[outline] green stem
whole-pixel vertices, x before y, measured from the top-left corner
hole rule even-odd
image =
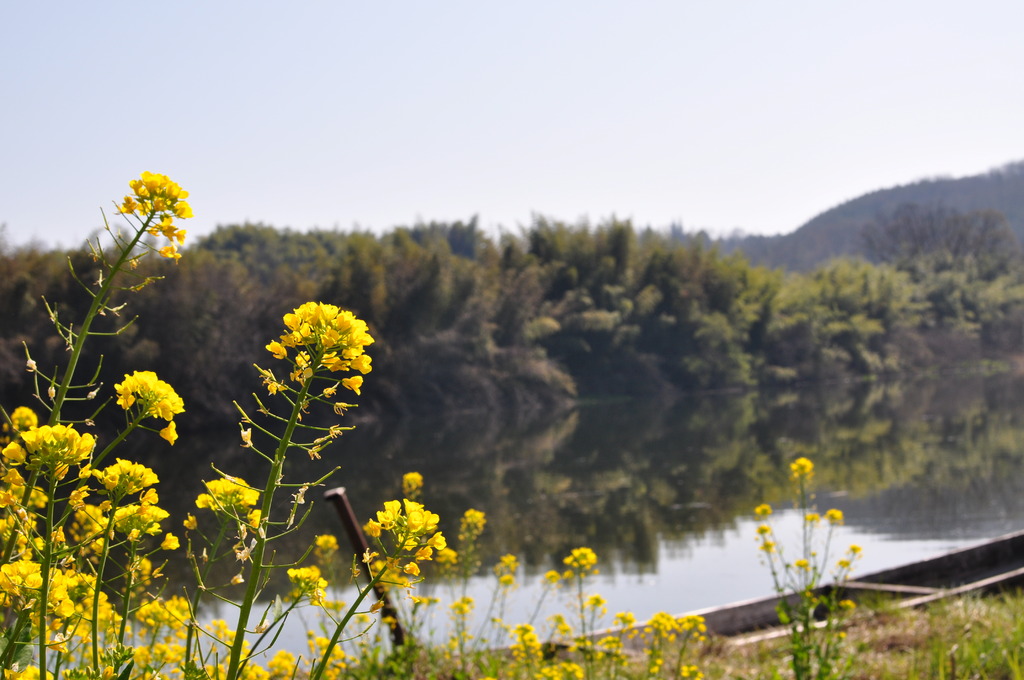
[[[386,571],[382,569],[360,593],[336,627],[331,639],[319,659],[314,668],[310,673],[309,680],[319,680],[325,671],[332,652],[339,642],[342,633],[351,619],[355,614],[363,601],[369,593],[374,591]]]
[[[132,589],[135,583],[132,569],[137,553],[137,545],[131,544],[128,557],[128,567],[125,571],[126,576],[121,621],[118,633],[118,643],[123,644],[129,615]]]
[[[186,648],[184,659],[188,660],[192,659],[192,648],[195,641],[195,628],[193,624],[205,591],[203,587],[197,588],[190,605],[190,610],[193,620],[189,622],[186,640]],[[223,520],[220,525],[217,538],[211,545],[211,553],[215,556],[227,532],[227,520]],[[199,575],[199,582],[200,586],[206,583],[210,572],[213,566],[213,560],[209,559],[201,572],[194,567]],[[195,555],[191,559],[195,565]]]
[[[53,543],[51,539],[53,530],[54,510],[54,503],[51,501],[47,503],[43,539],[43,553],[41,558],[40,571],[41,580],[39,600],[39,664],[39,678],[46,678],[46,651],[47,631],[48,627],[46,623],[48,594],[50,582],[50,569],[52,558]],[[56,483],[55,479],[50,479],[47,492],[47,498],[52,499],[55,493]]]
[[[114,521],[113,507],[108,522],[103,534],[103,549],[95,577],[92,607],[92,620],[91,624],[92,632],[92,658],[94,667],[99,669],[99,648],[100,644],[99,627],[99,608],[103,576],[110,549],[110,542],[109,538],[112,534]]]
[[[264,531],[257,531],[256,544],[251,555],[251,564],[245,595],[240,604],[238,618],[225,679],[234,680],[238,678],[244,664],[241,658],[245,635],[251,612],[260,589],[265,568],[264,559],[268,539]],[[260,526],[266,528],[271,511],[274,494],[279,486],[283,471],[284,459],[289,448],[312,382],[312,377],[304,381],[295,401],[284,432],[280,439],[267,480],[261,505]]]
[[[99,291],[92,296],[92,302],[72,345],[70,355],[64,376],[56,392],[48,422],[51,426],[60,423],[61,410],[69,389],[93,321],[107,303],[117,275],[130,257],[132,252],[154,217],[151,213],[144,221],[130,242],[120,250],[120,255],[101,285]]]
[[[145,414],[140,414],[135,420],[131,421],[127,428],[120,433],[97,455],[93,459],[89,464],[94,467],[100,464],[108,454],[130,435],[138,426]]]

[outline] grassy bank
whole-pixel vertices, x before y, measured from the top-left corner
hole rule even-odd
[[[846,630],[846,642],[855,653],[849,678],[864,680],[946,678],[1018,679],[1024,676],[1024,595],[1017,591],[993,597],[972,596],[940,602],[920,610],[898,610],[882,601],[860,608]],[[701,653],[697,661],[706,678],[788,678],[788,648],[784,639],[750,644],[738,644],[732,640],[711,638]]]

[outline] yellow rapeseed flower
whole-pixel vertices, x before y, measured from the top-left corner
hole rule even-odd
[[[422,474],[418,472],[408,472],[403,475],[402,482],[403,496],[415,499],[417,494],[422,490],[424,482]]]
[[[484,512],[471,508],[465,511],[461,519],[460,523],[459,542],[465,542],[475,540],[482,532],[486,524],[486,516]]]
[[[309,596],[312,603],[316,605],[322,604],[328,583],[321,575],[320,570],[315,566],[305,567],[288,569],[287,574],[294,587],[291,595],[293,599],[297,600],[304,596]]]
[[[593,550],[587,547],[580,547],[572,550],[570,554],[563,559],[563,563],[570,568],[571,573],[581,577],[590,574],[594,574],[598,573],[596,566],[598,561],[597,557]]]
[[[120,498],[129,494],[137,493],[158,483],[159,479],[153,470],[141,464],[117,458],[115,463],[102,470],[93,470],[92,474],[112,497]]]
[[[177,438],[176,428],[172,418],[176,415],[185,411],[182,399],[169,384],[159,379],[153,371],[136,371],[130,375],[126,373],[124,381],[115,385],[115,390],[118,396],[117,404],[127,411],[134,408],[144,417],[159,418],[168,421],[168,425],[160,432],[160,436],[173,445]]]
[[[147,224],[147,232],[154,236],[164,236],[171,244],[159,250],[160,256],[176,259],[181,258],[176,246],[183,245],[187,232],[174,225],[174,219],[187,219],[194,216],[192,208],[186,199],[190,194],[165,175],[147,172],[143,172],[141,178],[128,182],[133,194],[125,196],[118,208],[120,213],[134,215]]]
[[[354,371],[364,375],[371,371],[371,361],[364,348],[374,342],[366,323],[350,312],[331,304],[307,302],[284,316],[285,332],[278,340],[272,341],[265,347],[277,359],[287,359],[289,349],[297,350],[293,362],[296,369],[289,375],[293,381],[302,382],[309,379],[318,369],[323,368],[331,372]],[[362,376],[354,376],[340,380],[342,385],[358,394],[362,385]]]
[[[96,444],[94,436],[88,433],[81,434],[72,426],[58,425],[52,426],[45,425],[31,428],[21,433],[21,441],[8,444],[2,451],[3,458],[11,465],[25,464],[28,469],[44,469],[51,473],[58,479],[62,479],[67,474],[70,465],[79,463],[90,456]]]
[[[126,535],[130,541],[136,541],[143,535],[157,535],[161,530],[160,523],[169,516],[168,512],[154,505],[146,504],[132,504],[125,506],[119,507],[114,510],[114,526],[115,530]]]
[[[323,534],[317,536],[314,541],[315,550],[318,558],[323,559],[339,549],[339,544],[337,538],[331,534]]]
[[[38,416],[32,409],[24,406],[19,406],[12,412],[10,416],[14,429],[20,432],[26,431],[34,427],[38,426]]]
[[[791,476],[792,481],[809,481],[813,475],[814,466],[812,461],[805,457],[801,457],[790,464]]]
[[[844,516],[842,511],[837,509],[830,509],[825,513],[825,517],[828,522],[833,525],[838,525],[842,524],[844,520]]]
[[[245,510],[254,506],[259,500],[260,492],[250,486],[243,479],[235,477],[225,477],[205,482],[208,493],[200,494],[196,500],[196,507],[202,509],[222,510],[236,516],[241,516]]]

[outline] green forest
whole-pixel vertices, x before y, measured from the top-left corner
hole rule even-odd
[[[803,273],[755,266],[740,252],[725,254],[703,238],[636,228],[628,221],[572,224],[540,218],[517,233],[487,234],[474,221],[422,224],[385,233],[281,230],[258,224],[225,226],[188,244],[179,262],[143,260],[137,275],[163,279],[125,297],[120,322],[138,317],[124,332],[100,339],[86,359],[108,386],[132,370],[155,370],[186,399],[182,428],[200,428],[236,420],[233,402],[253,392],[259,383],[252,364],[268,362],[265,346],[278,330],[282,314],[310,299],[348,307],[370,325],[374,371],[364,388],[357,415],[431,415],[443,412],[485,410],[521,415],[568,406],[580,399],[645,396],[888,375],[1011,360],[1024,346],[1024,281],[1016,239],[999,214],[903,206],[863,236],[873,260],[838,258]],[[25,343],[41,366],[61,362],[66,347],[53,333],[48,308],[67,321],[81,318],[99,270],[87,247],[69,252],[0,244],[0,398],[6,404],[32,404],[32,375],[25,370]],[[97,405],[81,404],[83,418]]]

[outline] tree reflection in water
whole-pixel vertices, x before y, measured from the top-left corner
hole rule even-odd
[[[602,571],[657,574],[659,546],[670,545],[677,551],[700,545],[703,534],[725,536],[761,502],[782,503],[788,498],[787,463],[799,455],[815,460],[817,483],[831,505],[843,509],[851,529],[892,539],[982,538],[1018,528],[1024,516],[1021,467],[1024,456],[1024,379],[1008,375],[984,377],[972,375],[909,381],[837,384],[774,392],[690,396],[674,400],[592,404],[555,416],[510,424],[491,414],[473,414],[441,421],[370,422],[343,436],[320,461],[297,460],[295,478],[316,478],[335,465],[342,466],[331,485],[344,486],[359,517],[368,517],[386,500],[400,496],[401,474],[415,469],[425,476],[424,503],[441,515],[446,534],[454,537],[461,512],[470,507],[487,512],[488,524],[482,540],[485,570],[503,553],[516,553],[531,575],[555,566],[572,547],[588,545],[602,558]],[[193,511],[202,476],[212,480],[211,459],[224,471],[252,478],[257,460],[240,447],[236,431],[225,434],[182,437],[171,456],[156,447],[138,450],[139,460],[158,470],[162,500],[178,519]],[[344,535],[332,509],[321,501],[293,547],[322,532]],[[750,542],[750,560],[756,563],[756,551]]]

